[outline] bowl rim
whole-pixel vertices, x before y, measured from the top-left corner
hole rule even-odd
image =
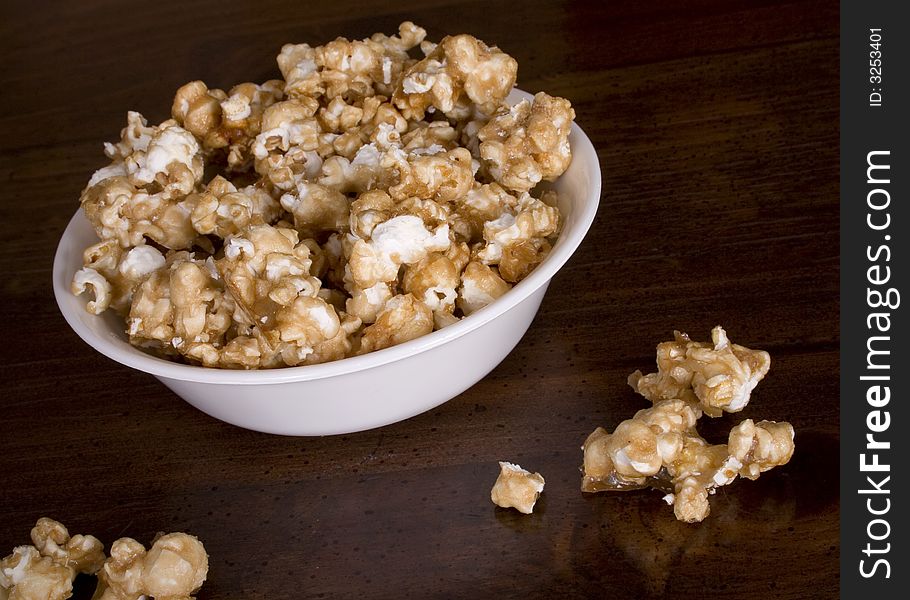
[[[581,128],[573,121],[570,134],[573,142],[573,161],[582,156],[594,166],[589,175],[589,193],[578,205],[580,212],[571,231],[563,231],[548,256],[523,280],[491,304],[449,326],[401,344],[366,354],[318,364],[255,370],[233,370],[177,363],[150,355],[114,336],[101,336],[87,326],[72,312],[74,305],[64,257],[66,244],[81,220],[85,220],[81,207],[74,214],[62,235],[55,254],[53,268],[53,285],[56,302],[64,318],[77,335],[92,348],[116,362],[155,376],[174,380],[227,385],[253,385],[285,383],[330,378],[374,368],[424,352],[463,336],[491,321],[527,299],[534,291],[545,285],[569,259],[581,243],[593,222],[599,206],[601,190],[601,172],[598,156],[590,140]],[[515,88],[509,98],[530,99],[533,95]],[[76,305],[84,310],[81,302]]]

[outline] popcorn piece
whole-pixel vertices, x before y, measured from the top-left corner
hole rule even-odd
[[[434,322],[431,310],[411,294],[396,296],[387,301],[383,310],[378,314],[375,323],[365,328],[361,341],[361,354],[385,348],[418,338],[433,331]]]
[[[684,444],[684,436],[694,431],[695,421],[702,415],[699,409],[682,400],[668,400],[655,404],[652,408],[638,411],[634,417],[621,423],[612,434],[599,427],[589,436],[584,445],[584,476],[581,491],[596,492],[611,489],[632,489],[646,486],[647,478],[657,475],[663,466],[676,460]]]
[[[418,263],[431,252],[446,250],[450,244],[448,225],[444,224],[432,231],[428,229],[420,218],[412,215],[405,215],[392,218],[373,227],[370,236],[370,240],[357,240],[353,247],[348,266],[351,279],[354,284],[362,288],[371,287],[380,282],[388,282],[397,279],[400,265]]]
[[[350,205],[350,216],[349,227],[350,233],[358,238],[369,239],[375,226],[388,220],[392,217],[396,209],[396,204],[386,191],[379,190],[371,190],[359,194],[356,200]]]
[[[638,370],[629,377],[629,384],[640,394],[654,402],[668,398],[695,397],[707,415],[715,417],[725,412],[739,412],[748,404],[751,392],[770,369],[770,357],[767,352],[749,349],[729,342],[723,327],[717,326],[712,331],[712,344],[694,342],[685,334],[674,331],[675,341],[660,343],[657,348],[657,358],[658,372],[643,376]]]
[[[313,234],[325,231],[344,231],[350,217],[350,201],[340,192],[319,184],[302,181],[296,184],[295,189],[281,196],[281,206],[293,216],[295,225],[299,229]]]
[[[728,462],[728,455],[726,445],[711,445],[698,435],[687,435],[684,440],[683,448],[675,462],[668,466],[668,474],[672,479],[674,494],[672,501],[676,518],[687,523],[699,522],[708,516],[710,509],[708,497],[715,493],[716,488],[731,483],[736,477],[737,473],[735,464],[731,466]]]
[[[337,310],[339,319],[339,327],[336,334],[332,337],[326,337],[312,345],[312,352],[305,356],[303,364],[315,364],[338,360],[352,355],[358,350],[359,338],[359,332],[363,323],[358,317]]]
[[[283,98],[283,92],[284,82],[280,80],[269,80],[260,85],[248,82],[240,84],[230,89],[228,98],[220,102],[223,120],[222,125],[229,140],[234,144],[242,143],[247,146],[261,129],[261,121],[266,109]]]
[[[303,98],[279,102],[268,107],[263,114],[261,122],[261,132],[256,137],[252,147],[252,153],[255,160],[255,171],[281,190],[290,190],[299,176],[313,177],[323,165],[323,158],[332,152],[331,145],[314,114],[318,108],[318,103],[308,98]]]
[[[146,596],[158,600],[187,600],[202,587],[208,572],[208,558],[203,545],[196,537],[183,533],[172,533],[158,537],[148,552],[142,544],[130,538],[122,538],[115,541],[111,548],[111,555],[99,573],[99,582],[94,596],[95,600],[138,600]]]
[[[158,130],[153,134],[145,152],[138,150],[125,159],[132,183],[142,186],[157,183],[167,192],[172,190],[176,194],[188,194],[202,177],[203,162],[199,146],[192,134],[173,123],[167,121],[158,126]]]
[[[447,121],[434,121],[430,122],[418,121],[416,122],[407,122],[408,130],[400,139],[403,149],[416,154],[432,155],[451,150],[457,147],[458,133]]]
[[[383,49],[367,41],[349,41],[343,37],[335,40],[315,49],[315,60],[320,69],[320,75],[325,95],[330,98],[346,95],[354,97],[363,97],[373,95],[373,83],[385,79],[383,72]]]
[[[505,211],[514,212],[518,204],[518,199],[506,191],[503,187],[496,183],[486,184],[475,183],[470,191],[454,201],[456,216],[466,223],[466,228],[459,230],[466,239],[473,240],[482,239],[485,223],[498,219]]]
[[[101,542],[95,536],[78,534],[71,537],[66,529],[61,523],[46,517],[41,517],[29,534],[35,547],[42,556],[49,557],[58,563],[72,569],[77,573],[93,574],[99,570],[105,558]]]
[[[402,151],[390,151],[384,155],[381,163],[383,167],[394,170],[398,173],[399,183],[389,188],[390,195],[397,200],[414,197],[444,201],[450,201],[465,195],[472,187],[474,182],[472,166],[472,158],[469,151],[463,148],[457,148],[450,151],[441,150],[433,154],[406,153]]]
[[[364,109],[353,104],[347,104],[343,98],[339,96],[332,99],[325,108],[320,108],[318,114],[320,122],[324,130],[337,134],[341,134],[347,131],[359,126],[364,115]]]
[[[315,50],[307,44],[285,44],[276,60],[285,82],[285,93],[292,98],[303,96],[315,96],[323,92],[315,58]]]
[[[96,172],[83,192],[80,201],[87,217],[102,240],[117,239],[123,248],[142,245],[147,237],[168,248],[178,249],[192,247],[198,236],[191,226],[189,212],[181,201],[193,190],[203,176],[203,159],[200,148],[192,134],[178,126],[175,121],[167,121],[156,127],[149,128],[140,114],[132,112],[128,116],[128,126],[122,131],[120,144],[106,144],[105,153],[115,161],[110,165]]]
[[[494,179],[505,187],[520,192],[527,192],[541,181],[553,181],[567,169],[571,159],[571,150],[568,137],[575,114],[568,100],[553,97],[540,91],[531,104],[526,99],[511,107],[500,109],[477,134],[480,141],[480,153]]]
[[[425,59],[414,65],[405,73],[393,96],[393,101],[407,118],[421,119],[431,106],[450,117],[463,94],[485,114],[492,114],[502,103],[514,85],[517,74],[517,61],[495,47],[490,47],[471,35],[458,35],[445,37]]]
[[[305,150],[316,150],[319,146],[318,134],[322,132],[321,126],[314,116],[319,106],[312,98],[297,98],[276,103],[268,107],[264,112],[261,125],[262,132],[257,138],[254,148],[254,152],[257,159],[264,159],[269,152],[276,150],[287,152],[293,146],[298,146]]]
[[[374,146],[380,150],[385,150],[402,145],[401,133],[408,129],[409,124],[390,103],[382,103],[377,110],[377,115],[373,117],[372,128],[369,123],[366,130],[372,129],[369,134],[369,140]]]
[[[418,217],[428,228],[435,228],[448,223],[451,217],[451,210],[446,202],[415,197],[410,197],[397,203],[393,214],[397,216],[410,215]]]
[[[346,308],[347,312],[359,318],[365,324],[374,323],[380,311],[382,311],[386,304],[394,295],[390,285],[384,282],[379,282],[370,287],[364,288],[354,285],[349,285],[351,295],[346,301]]]
[[[146,554],[146,549],[142,544],[130,538],[120,538],[112,544],[109,557],[98,574],[98,583],[93,599],[98,600],[139,600],[145,591],[142,583],[143,561]]]
[[[189,218],[189,209],[179,200],[167,200],[163,192],[150,194],[135,187],[124,177],[117,176],[105,179],[84,191],[81,200],[85,214],[102,240],[115,239],[124,248],[143,245],[146,237],[170,249],[186,249],[199,242],[199,235],[193,228]]]
[[[227,100],[227,94],[218,89],[209,89],[203,81],[192,81],[180,87],[175,95],[171,110],[172,117],[188,131],[201,140],[204,146],[210,149],[224,147],[228,143],[223,134],[219,129],[222,119],[221,103]]]
[[[381,68],[382,74],[382,85],[377,81],[375,85],[378,92],[390,97],[403,71],[416,62],[409,57],[408,51],[417,46],[422,46],[427,32],[422,28],[409,21],[404,21],[399,26],[398,35],[389,37],[381,33],[377,33],[370,37],[370,42],[381,45],[385,53],[383,57]]]
[[[498,266],[500,274],[504,280],[515,283],[522,280],[540,263],[545,259],[552,247],[547,239],[538,237],[521,242],[509,244],[502,249],[502,254]]]
[[[85,214],[101,239],[115,239],[124,247],[143,244],[144,228],[133,227],[129,217],[129,204],[138,191],[126,177],[126,169],[123,163],[117,163],[96,172],[83,192],[80,201]],[[120,168],[120,173],[114,173],[111,168]]]
[[[469,246],[464,242],[452,242],[448,249],[444,252],[445,256],[451,260],[455,268],[458,273],[463,273],[471,259],[471,252]]]
[[[299,364],[315,352],[315,346],[334,340],[341,330],[341,320],[333,307],[321,298],[315,297],[297,296],[290,305],[280,308],[275,314],[275,323],[273,328],[261,327],[262,334],[261,343],[263,338],[268,342],[269,349],[281,354],[281,358],[285,365],[292,366]]]
[[[190,213],[190,219],[193,227],[198,233],[206,235],[215,235],[222,238],[237,234],[251,226],[271,223],[277,220],[280,214],[280,206],[271,195],[260,186],[248,186],[239,190],[230,182],[219,175],[212,179],[206,187],[205,191],[188,196],[185,204]]]
[[[83,268],[75,273],[71,286],[71,292],[75,295],[80,295],[90,289],[94,299],[86,303],[86,310],[93,314],[100,314],[108,308],[112,300],[112,294],[111,285],[102,275],[92,268]]]
[[[789,462],[794,450],[794,440],[795,434],[792,425],[786,422],[761,421],[756,424],[750,419],[746,419],[734,428],[729,435],[728,448],[732,457],[742,464],[738,475],[750,479],[757,479],[762,472]]]
[[[545,480],[539,473],[532,473],[523,469],[519,465],[506,462],[499,462],[501,471],[491,491],[491,499],[494,504],[503,508],[514,508],[523,514],[531,514],[537,500],[544,488]]]
[[[102,543],[92,536],[77,535],[72,537],[61,523],[48,518],[40,518],[30,533],[34,546],[27,545],[16,547],[11,554],[0,561],[0,597],[16,600],[63,600],[70,597],[72,590],[72,582],[78,573],[96,573],[105,559]]]
[[[121,142],[104,144],[104,154],[113,161],[112,168],[115,164],[123,168],[121,175],[127,175],[128,171],[125,164],[128,158],[138,152],[146,152],[152,138],[158,131],[157,127],[147,125],[147,121],[140,113],[133,111],[127,111],[127,126],[121,130]],[[89,184],[89,188],[104,177],[97,177],[97,172]]]
[[[54,561],[49,557],[42,557],[33,546],[19,546],[13,550],[12,554],[0,561],[0,596],[18,600],[64,600],[72,595],[72,581],[75,577],[75,571]]]
[[[466,316],[488,305],[511,289],[511,285],[504,281],[498,274],[495,269],[476,261],[472,261],[467,265],[462,276],[462,284],[458,291],[457,305]]]
[[[183,533],[172,533],[160,537],[155,541],[144,559],[142,580],[149,596],[159,600],[165,600],[169,598],[184,598],[200,589],[206,578],[208,570],[208,557],[203,545],[196,537]]]
[[[524,193],[519,199],[515,207],[504,212],[497,219],[485,222],[483,234],[486,244],[476,255],[485,264],[505,264],[505,268],[500,267],[500,274],[508,276],[510,281],[515,282],[522,278],[538,263],[542,260],[550,247],[545,238],[556,233],[559,225],[559,213],[556,208]]]
[[[377,147],[372,143],[361,146],[352,161],[342,156],[331,156],[322,165],[321,171],[317,179],[318,183],[342,193],[358,193],[370,190],[390,187],[392,179],[392,173],[384,169],[380,162],[381,154]]]
[[[154,348],[168,354],[179,352],[209,365],[210,360],[202,360],[199,347],[214,344],[220,346],[232,322],[231,316],[235,309],[233,299],[225,293],[223,284],[212,265],[191,257],[188,253],[175,253],[169,257],[165,267],[154,272],[138,288],[134,295],[128,317],[128,332],[131,343],[138,346]]]
[[[75,273],[71,287],[72,293],[79,295],[90,289],[95,299],[86,304],[87,311],[99,315],[109,307],[123,315],[127,314],[134,290],[148,275],[165,265],[165,257],[154,246],[142,245],[124,251],[115,240],[107,240],[89,247],[83,253],[84,268]]]
[[[224,249],[224,257],[216,263],[232,296],[249,316],[251,323],[259,322],[263,317],[271,318],[277,305],[289,305],[300,293],[314,298],[320,287],[320,281],[310,275],[311,262],[309,246],[299,243],[297,231],[290,229],[261,225],[249,229],[243,236],[232,236],[227,239]]]
[[[402,288],[405,292],[413,295],[434,312],[434,320],[440,324],[449,322],[447,316],[453,314],[457,295],[456,290],[459,284],[459,274],[453,261],[441,253],[431,253],[419,262],[405,268],[404,275],[402,279]]]

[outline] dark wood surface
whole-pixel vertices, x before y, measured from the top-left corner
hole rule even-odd
[[[148,542],[157,530],[184,530],[200,536],[211,556],[211,571],[199,598],[400,597],[639,597],[697,594],[712,598],[834,598],[838,584],[838,14],[836,2],[724,0],[605,3],[389,2],[128,3],[92,2],[4,3],[0,35],[0,183],[0,259],[4,321],[0,436],[0,554],[24,542],[35,519],[46,514],[108,543],[124,534]],[[434,411],[379,430],[328,438],[282,438],[237,429],[197,412],[150,377],[113,363],[84,345],[66,325],[53,300],[50,271],[55,246],[91,172],[105,163],[100,143],[115,139],[128,109],[139,110],[155,122],[166,117],[175,88],[197,77],[216,87],[276,77],[275,55],[282,44],[392,31],[405,18],[426,26],[432,38],[469,31],[518,58],[520,87],[568,97],[598,150],[603,170],[603,196],[597,222],[571,262],[555,277],[538,316],[516,351],[478,385]],[[652,368],[655,344],[680,328],[702,339],[719,322],[736,342],[769,350],[774,364],[745,412],[703,425],[715,441],[743,416],[792,421],[798,445],[792,463],[753,482],[739,480],[712,498],[712,515],[700,526],[677,523],[657,492],[583,496],[579,491],[580,444],[598,424],[611,428],[645,404],[624,383],[631,370]],[[494,508],[488,494],[503,458],[544,473],[547,489],[532,517]],[[77,597],[87,598],[92,584],[79,580]]]

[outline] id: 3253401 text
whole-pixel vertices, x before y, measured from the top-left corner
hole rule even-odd
[[[869,57],[869,82],[870,86],[869,103],[869,107],[879,107],[882,105],[883,93],[883,86],[882,71],[883,65],[882,32],[882,28],[870,28],[869,33],[869,44],[870,48]]]

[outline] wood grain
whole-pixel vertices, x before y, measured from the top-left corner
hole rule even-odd
[[[834,598],[838,588],[838,16],[836,3],[815,1],[573,2],[391,2],[123,3],[95,0],[50,3],[40,12],[28,3],[6,3],[0,25],[0,145],[2,302],[6,328],[0,363],[4,392],[0,436],[0,553],[25,541],[35,519],[46,514],[109,542],[124,534],[148,542],[157,530],[187,530],[201,537],[211,555],[211,573],[199,598],[444,597],[657,597],[692,593],[717,598]],[[469,31],[517,57],[521,87],[567,96],[601,155],[604,193],[597,221],[581,248],[554,280],[536,320],[516,350],[481,383],[434,411],[376,431],[318,439],[276,437],[240,430],[200,414],[151,378],[106,360],[71,333],[53,303],[50,272],[54,248],[90,173],[104,163],[100,144],[115,137],[129,108],[156,120],[166,118],[175,87],[196,77],[218,87],[276,76],[275,55],[283,43],[390,32],[405,18],[427,27],[432,37]],[[742,417],[790,419],[798,433],[793,462],[755,482],[737,482],[712,498],[713,514],[698,527],[678,523],[656,493],[583,496],[579,491],[580,443],[597,424],[612,427],[643,405],[624,383],[629,371],[652,367],[654,345],[678,328],[700,337],[721,322],[735,341],[769,350],[775,364]],[[494,508],[487,497],[502,458],[542,472],[548,483],[537,512],[528,517]],[[738,418],[706,423],[707,434],[719,439]],[[80,580],[76,597],[89,598],[92,583]]]

